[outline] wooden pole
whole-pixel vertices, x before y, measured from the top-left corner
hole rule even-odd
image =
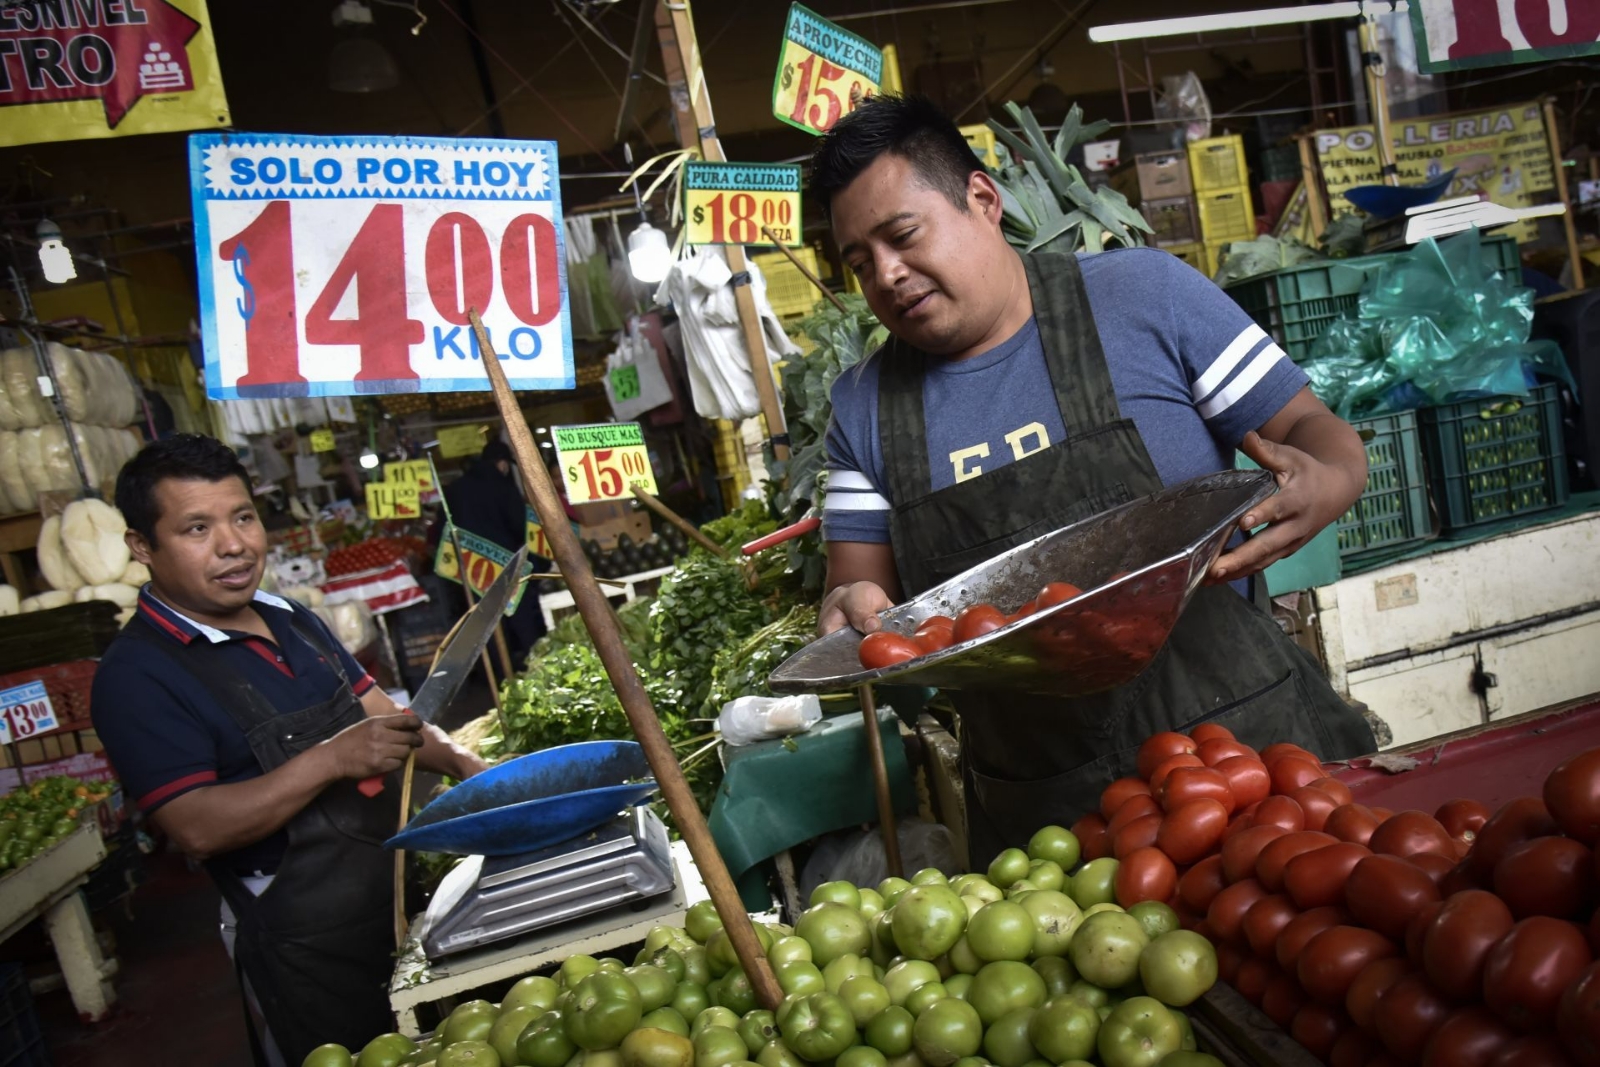
[[[636,484],[632,489],[633,495],[658,515],[679,529],[698,544],[719,557],[727,557],[727,550],[704,534],[701,530],[680,516],[657,498]]]
[[[1328,224],[1328,214],[1320,181],[1320,171],[1312,145],[1312,135],[1298,137],[1299,152],[1302,170],[1302,179],[1307,197],[1307,208],[1311,222],[1313,235],[1319,237],[1325,232]]]
[[[1564,167],[1556,115],[1554,98],[1546,97],[1543,102],[1544,119],[1557,193],[1566,210],[1563,217],[1569,260],[1573,276],[1573,290],[1584,289],[1583,263],[1572,210]]]
[[[688,109],[674,116],[685,148],[698,146],[705,161],[726,162],[716,129],[689,1],[669,3],[664,0],[658,6],[657,25],[670,92],[675,98],[680,91],[687,95]],[[749,281],[748,264],[743,246],[727,245],[723,249],[731,273],[741,327],[751,369],[776,459],[787,460],[790,454],[786,424],[777,394],[760,319]]]
[[[773,1010],[784,998],[735,886],[623,642],[615,614],[596,581],[579,541],[565,522],[545,522],[546,535],[578,609],[665,800],[690,851],[732,945],[762,1007]],[[540,518],[563,514],[559,498],[476,309],[468,314],[529,498]]]
[[[1390,186],[1398,186],[1400,182],[1395,161],[1385,75],[1375,23],[1371,17],[1363,16],[1358,35],[1363,57],[1363,64],[1380,166],[1380,181]]]
[[[872,688],[870,684],[859,687],[859,692],[875,789],[876,803],[889,873],[893,877],[903,877],[903,868],[898,846],[898,839],[891,790]]]
[[[762,232],[806,279],[832,303],[840,312],[848,312],[847,307],[839,297],[825,286],[822,282],[795,254],[789,247],[777,238],[769,227],[762,225]]]

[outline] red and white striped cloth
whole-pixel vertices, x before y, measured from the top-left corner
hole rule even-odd
[[[331,580],[321,586],[326,604],[331,605],[351,600],[362,600],[374,614],[381,614],[428,601],[429,597],[411,574],[404,560],[396,560],[386,566],[345,575]]]

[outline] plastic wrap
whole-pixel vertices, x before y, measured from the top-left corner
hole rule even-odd
[[[42,522],[37,545],[37,558],[41,573],[53,589],[68,594],[66,602],[70,602],[70,594],[86,584],[65,552],[61,538],[61,516],[52,516]]]
[[[0,617],[15,615],[20,612],[20,599],[17,590],[10,585],[0,584]]]
[[[97,499],[88,498],[70,503],[61,516],[60,535],[63,548],[75,569],[88,585],[104,585],[115,583],[130,563],[130,554],[124,538],[127,528],[120,511]]]
[[[37,495],[24,475],[20,457],[20,432],[0,431],[0,479],[11,505],[19,511],[30,511],[36,509]]]
[[[59,397],[68,419],[80,422],[87,421],[91,411],[89,393],[89,384],[85,379],[81,354],[58,343],[51,342],[46,345],[47,355],[51,362]]]
[[[822,716],[820,701],[814,693],[798,696],[774,697],[746,696],[730,701],[722,707],[716,726],[728,744],[737,746],[803,732],[810,729]]]
[[[55,418],[47,402],[39,395],[37,381],[39,370],[32,348],[14,348],[0,353],[0,387],[6,392],[17,417],[19,429],[35,428],[43,424],[47,418]]]
[[[73,602],[73,592],[58,590],[51,590],[46,592],[29,597],[21,601],[19,607],[19,613],[24,614],[37,611],[49,610],[65,606]]]

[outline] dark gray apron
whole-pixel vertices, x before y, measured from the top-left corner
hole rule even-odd
[[[381,845],[397,828],[399,786],[393,774],[385,790],[371,799],[360,794],[356,780],[335,781],[286,825],[289,845],[270,885],[259,897],[250,892],[224,855],[205,864],[239,923],[234,954],[256,997],[274,1041],[288,1064],[299,1064],[314,1047],[331,1041],[359,1049],[374,1036],[394,1028],[386,990],[393,970],[393,858]],[[202,683],[244,733],[264,774],[366,717],[337,656],[319,636],[296,624],[295,628],[340,675],[341,685],[330,699],[296,711],[278,712],[236,672],[228,670],[205,641],[177,645],[136,614],[123,632],[169,655]]]
[[[1133,773],[1138,745],[1150,734],[1215,721],[1257,749],[1281,740],[1299,744],[1329,760],[1369,753],[1375,746],[1369,726],[1330,687],[1313,660],[1284,635],[1269,615],[1225,585],[1200,587],[1159,655],[1136,679],[1114,690],[1076,699],[966,690],[949,694],[960,716],[970,857],[981,865],[1004,847],[1022,845],[1043,824],[1068,825],[1098,805],[1099,794],[1113,779]],[[1068,435],[1066,440],[965,482],[931,492],[923,395],[924,363],[935,358],[893,339],[881,351],[880,432],[892,499],[891,538],[903,592],[912,597],[1020,543],[1163,488],[1135,425],[1121,416],[1078,264],[1074,255],[1023,256],[1050,376]]]

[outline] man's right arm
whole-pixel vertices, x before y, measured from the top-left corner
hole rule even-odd
[[[189,855],[203,860],[250,845],[276,833],[332,783],[344,778],[363,779],[398,769],[410,751],[422,743],[421,720],[407,714],[367,718],[261,776],[241,782],[206,786],[180,794],[151,813],[151,820]]]
[[[819,612],[819,633],[825,635],[849,625],[864,633],[872,633],[880,627],[877,615],[897,602],[902,594],[891,544],[885,543],[841,541],[830,541],[825,545],[828,558],[827,592]]]

